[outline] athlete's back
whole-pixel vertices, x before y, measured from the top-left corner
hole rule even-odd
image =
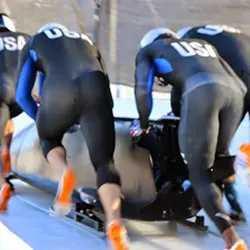
[[[28,37],[28,35],[24,33],[17,32],[13,20],[5,13],[0,13],[0,115],[0,140],[2,143],[4,136],[4,129],[7,122],[10,118],[13,118],[21,113],[22,111],[18,104],[17,104],[15,100],[16,84],[16,80],[18,61],[19,55]],[[12,189],[10,184],[6,182],[4,177],[2,171],[0,171],[0,182],[2,183],[0,193],[0,212],[5,212],[7,208],[7,204],[12,194]],[[3,166],[9,173],[10,169],[10,155],[6,154],[3,158]]]
[[[113,157],[115,146],[115,134],[112,97],[110,89],[110,85],[100,53],[87,36],[68,30],[60,24],[50,23],[40,28],[37,35],[31,38],[22,51],[18,70],[19,74],[16,98],[18,103],[31,118],[36,121],[37,129],[43,153],[48,162],[54,167],[60,167],[64,170],[52,208],[57,215],[66,215],[72,210],[72,202],[70,198],[76,183],[76,177],[73,170],[66,161],[66,150],[61,142],[65,133],[76,123],[80,124],[82,134],[85,139],[91,162],[97,174],[96,181],[98,190],[104,209],[108,215],[107,232],[109,240],[123,249],[128,249],[124,243],[125,228],[112,221],[113,217],[119,220],[120,208],[113,209],[113,204],[120,200],[120,189],[121,183],[120,176],[114,165]],[[41,104],[38,108],[31,95],[31,90],[34,84],[37,72],[42,72],[46,75],[41,94]]]
[[[234,249],[238,246],[243,247],[240,249],[247,249],[242,239],[239,243],[234,237],[236,233],[221,203],[221,192],[217,185],[213,184],[208,174],[212,166],[215,166],[216,159],[225,160],[229,153],[229,149],[232,138],[239,124],[242,114],[246,88],[242,82],[231,68],[218,54],[213,46],[207,42],[202,40],[188,39],[171,39],[172,35],[165,29],[163,29],[149,31],[141,41],[146,41],[149,45],[140,50],[136,64],[135,95],[137,108],[139,115],[141,130],[146,134],[148,133],[149,119],[152,109],[152,87],[155,76],[163,78],[165,82],[181,90],[181,95],[178,101],[180,108],[180,122],[178,128],[178,142],[181,154],[186,162],[189,172],[189,178],[192,184],[192,187],[201,206],[207,213],[219,230],[224,237],[228,233],[226,243],[228,245],[227,249]],[[231,235],[227,232],[230,231]]]
[[[2,32],[4,33],[0,33],[0,75],[3,76],[7,77],[12,84],[16,84],[16,73],[18,61],[18,59],[20,52],[25,44],[27,39],[29,38],[29,35],[19,32]]]
[[[84,71],[93,70],[102,70],[100,63],[98,60],[98,51],[93,43],[86,35],[71,31],[63,30],[57,28],[49,30],[45,30],[44,32],[38,34],[31,38],[28,42],[28,48],[30,52],[32,57],[35,59],[38,69],[45,74],[47,78],[52,77],[56,75],[57,78],[63,77],[64,80],[73,79],[79,77]]]
[[[207,25],[203,26],[198,26],[191,28],[182,29],[178,33],[180,37],[185,38],[201,39],[208,42],[214,46],[217,50],[220,55],[232,68],[236,73],[247,85],[250,84],[250,79],[249,75],[250,71],[250,36],[243,33],[238,29],[229,26],[223,25]]]
[[[144,77],[148,74],[141,74],[142,71],[150,72],[151,65],[147,65],[148,61],[152,61],[155,69],[155,75],[164,79],[166,83],[170,84],[174,87],[181,89],[183,88],[187,79],[199,73],[209,76],[227,77],[237,78],[236,74],[232,70],[220,57],[214,47],[210,44],[208,42],[196,39],[160,39],[141,49],[137,56],[136,63],[136,77]],[[137,79],[137,81],[142,81],[142,79]],[[242,85],[241,81],[239,84]]]

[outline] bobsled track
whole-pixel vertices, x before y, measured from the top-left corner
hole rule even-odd
[[[98,249],[103,250],[110,249],[105,239],[104,234],[96,231],[93,228],[66,217],[60,218],[54,216],[48,212],[53,200],[53,197],[26,184],[18,180],[13,180],[16,192],[11,200],[8,213],[0,215],[0,249],[7,250],[28,250],[32,249],[37,250],[57,250]],[[209,230],[204,232],[173,222],[158,222],[154,223],[134,221],[126,221],[131,241],[131,250],[139,250],[143,249],[152,250],[170,249],[201,250],[222,249],[224,244],[220,237],[218,232],[206,216],[205,224],[209,226]],[[125,99],[116,99],[115,104],[115,116],[123,117],[136,117],[136,112],[133,98],[127,98]],[[232,144],[231,151],[234,154],[240,144],[248,141],[249,134],[248,130],[249,124],[245,118],[236,134]],[[32,122],[26,115],[22,114],[14,119],[17,129],[15,133],[11,152],[15,151],[16,143],[18,143],[18,138],[26,126],[32,126]],[[249,220],[250,218],[250,196],[242,179],[238,179],[238,186],[241,202]],[[155,119],[170,110],[168,97],[165,93],[164,99],[158,99],[155,103],[153,112],[151,118]],[[250,243],[250,225],[245,225],[238,228],[239,234],[243,237]],[[36,155],[31,156],[26,159],[26,165],[37,168]],[[127,90],[127,93],[132,94],[132,90]]]
[[[148,29],[161,25],[166,25],[175,29],[190,25],[209,23],[223,23],[239,27],[249,33],[249,15],[250,5],[249,0],[165,0],[109,0],[112,18],[103,16],[100,33],[101,47],[113,82],[133,82],[133,72],[134,58],[140,38]],[[78,223],[67,217],[59,218],[50,214],[49,209],[54,197],[38,190],[19,180],[13,180],[16,191],[10,202],[8,214],[0,214],[0,250],[76,250],[81,249],[92,250],[106,250],[110,249],[103,234],[86,225]],[[152,223],[136,221],[126,221],[128,231],[131,242],[131,250],[219,250],[223,249],[224,244],[218,232],[206,216],[205,223],[210,229],[206,232],[199,231],[175,222],[166,222]],[[66,25],[70,28],[79,30],[79,25],[71,2],[80,3],[89,27],[93,26],[93,0],[7,0],[1,7],[5,11],[7,7],[10,13],[16,20],[18,29],[25,32],[33,33],[42,25],[47,22],[56,21]],[[115,101],[115,116],[137,117],[131,88],[117,88],[121,91]],[[31,134],[35,130],[30,119],[23,114],[14,119],[16,128],[11,151],[14,152],[20,143],[19,137],[26,127],[31,126]],[[231,152],[235,153],[240,144],[250,141],[249,122],[246,117],[236,134],[232,143]],[[241,204],[250,222],[250,192],[239,177],[238,186]],[[158,100],[154,102],[154,108],[151,118],[156,119],[170,110],[168,96],[164,95],[163,99],[157,94]],[[30,154],[24,160],[29,167],[39,169],[43,175],[45,171],[39,166],[35,155]],[[250,244],[250,223],[237,228],[240,235]],[[113,88],[114,98],[118,92]],[[134,173],[127,173],[128,177]]]

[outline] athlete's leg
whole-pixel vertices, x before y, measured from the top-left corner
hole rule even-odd
[[[15,89],[11,79],[4,75],[0,75],[0,104],[1,102],[0,111],[0,141],[2,145],[1,164],[4,168],[0,170],[0,186],[3,182],[5,183],[2,187],[0,194],[0,200],[1,204],[0,206],[0,210],[5,211],[7,208],[7,203],[11,195],[12,191],[12,187],[11,183],[7,182],[4,177],[4,173],[6,174],[10,173],[10,158],[9,149],[12,137],[13,127],[11,122],[6,126],[7,121],[12,117],[12,103],[15,98]],[[22,111],[19,106],[19,115]],[[5,131],[4,132],[5,128],[9,131]],[[6,137],[4,134],[6,132]]]
[[[174,115],[179,117],[180,115],[180,110],[181,106],[180,108],[181,100],[181,91],[179,89],[172,87],[171,90],[171,107],[172,111],[174,114]]]
[[[231,176],[223,181],[224,185],[224,190],[225,196],[231,207],[231,211],[230,215],[231,219],[235,222],[245,222],[246,220],[245,216],[240,204],[239,204],[237,191],[236,188],[236,174],[232,176]]]
[[[105,213],[107,221],[107,230],[109,239],[116,250],[126,250],[128,249],[124,242],[124,238],[126,231],[122,225],[121,216],[121,202],[120,198],[121,194],[121,183],[120,176],[115,167],[113,157],[115,146],[115,136],[114,119],[112,111],[112,103],[108,80],[103,73],[97,72],[87,74],[89,75],[82,79],[82,87],[81,91],[85,104],[80,120],[81,128],[88,147],[90,158],[97,174],[97,183],[98,191]]]
[[[7,209],[7,205],[8,201],[10,198],[12,193],[11,188],[11,186],[6,182],[4,174],[4,169],[0,169],[0,184],[1,188],[0,193],[0,212],[5,212]],[[10,117],[9,110],[8,106],[6,104],[2,103],[1,105],[0,103],[0,142],[2,142],[3,141],[4,131],[6,124]]]
[[[5,103],[1,103],[3,104],[0,104],[0,142],[2,143],[4,136],[4,132],[5,128],[10,116],[9,109],[9,108]],[[0,186],[4,184],[5,183],[4,172],[4,168],[0,169]]]
[[[236,91],[231,91],[231,93],[227,92],[228,99],[228,105],[224,107],[220,114],[220,127],[218,139],[217,150],[217,155],[228,155],[230,145],[233,137],[240,123],[242,117],[244,102],[242,94]],[[224,239],[229,247],[229,248],[235,245],[238,239],[235,229],[232,226],[225,229],[222,233]]]
[[[11,162],[10,147],[14,130],[14,124],[12,120],[8,120],[4,130],[4,137],[2,143],[2,155],[3,167],[5,175],[6,175],[10,174],[11,170]],[[11,119],[14,118],[19,115],[23,112],[19,105],[14,101],[13,103],[8,105],[9,106],[10,116]]]
[[[95,105],[87,106],[82,115],[80,120],[81,126],[82,131],[86,141],[88,147],[91,160],[94,166],[97,173],[97,181],[98,191],[104,207],[106,214],[108,223],[115,219],[120,218],[120,179],[115,167],[113,159],[113,155],[115,146],[115,142],[114,119],[110,107],[100,106],[97,103],[96,107]]]
[[[234,222],[245,222],[246,220],[244,213],[240,205],[238,200],[238,196],[236,186],[236,175],[234,175],[224,180],[224,190],[225,196],[231,207],[231,212],[230,216],[233,221],[234,219]],[[249,114],[250,108],[250,95],[249,91],[248,91],[244,99],[244,107],[242,116],[241,121],[241,123],[247,113]]]
[[[240,110],[241,104],[237,113],[233,110],[229,113],[231,122],[228,122],[234,124],[231,130],[229,129],[223,134],[228,137],[221,142],[221,132],[220,123],[223,118],[220,111],[224,104],[223,101],[224,99],[223,92],[228,94],[224,86],[217,86],[213,86],[210,84],[199,87],[193,90],[188,94],[183,96],[183,101],[181,111],[181,119],[179,129],[179,140],[181,152],[184,153],[188,166],[191,181],[198,199],[201,205],[215,224],[222,234],[227,244],[230,246],[238,240],[238,237],[233,227],[229,216],[227,216],[222,203],[222,193],[215,183],[211,183],[208,174],[207,169],[213,166],[216,153],[216,148],[220,154],[227,149],[227,153],[234,132],[239,122],[242,110]],[[230,230],[230,237],[226,237],[224,234],[225,230]],[[217,147],[218,142],[224,146]]]
[[[47,89],[44,90],[37,118],[37,124],[38,132],[41,142],[41,146],[45,157],[52,166],[64,172],[58,186],[57,194],[54,203],[53,208],[56,214],[61,215],[65,215],[70,212],[72,204],[71,197],[76,181],[75,175],[72,169],[68,164],[66,160],[66,151],[61,141],[64,134],[74,123],[76,121],[78,108],[75,101],[77,99],[76,94],[77,92],[74,83],[66,83],[54,81],[51,84],[47,82]]]
[[[11,172],[11,164],[10,147],[11,143],[13,134],[14,132],[14,124],[12,120],[8,120],[8,121],[5,127],[4,132],[4,136],[2,142],[2,154],[3,169],[5,176],[10,174]]]

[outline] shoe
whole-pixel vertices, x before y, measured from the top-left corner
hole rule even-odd
[[[12,193],[11,188],[9,184],[5,183],[2,187],[0,191],[0,212],[6,212],[7,210],[7,206],[8,202],[12,195]]]
[[[234,224],[239,224],[244,223],[246,222],[246,218],[244,214],[243,213],[239,213],[232,211],[230,215],[229,215]]]
[[[231,248],[228,248],[227,246],[223,249],[226,250],[248,250],[248,248],[244,240],[242,239],[238,240]]]
[[[9,152],[3,151],[1,157],[2,155],[3,165],[3,170],[5,175],[9,175],[11,172],[11,157]]]
[[[67,168],[64,173],[59,183],[57,193],[53,206],[54,213],[59,216],[64,216],[70,213],[72,208],[71,193],[72,195],[76,182],[76,177],[72,169],[71,168]]]
[[[124,226],[122,226],[119,222],[115,220],[108,226],[108,230],[107,235],[108,239],[110,242],[114,250],[129,250],[127,234],[127,232]]]

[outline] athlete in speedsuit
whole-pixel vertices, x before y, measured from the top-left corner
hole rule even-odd
[[[236,28],[225,25],[200,25],[202,26],[188,27],[184,28],[178,31],[177,35],[181,38],[201,39],[206,41],[213,45],[217,50],[220,56],[226,61],[245,84],[247,88],[247,93],[245,97],[245,105],[243,114],[242,119],[245,117],[246,113],[250,114],[250,36],[244,33],[240,30]],[[225,195],[232,208],[232,211],[230,215],[232,219],[237,222],[242,222],[246,221],[244,214],[240,205],[238,201],[236,187],[235,189],[236,180],[236,176],[233,176],[225,181]],[[250,159],[250,151],[242,152],[241,153],[245,154],[248,159]],[[173,89],[172,98],[174,104],[175,95],[179,95]],[[250,166],[250,160],[248,160],[248,166]],[[178,110],[178,103],[176,108],[173,109]]]
[[[29,36],[24,33],[16,31],[14,23],[11,19],[7,14],[2,13],[0,16],[0,141],[2,144],[2,167],[0,171],[0,184],[1,188],[0,193],[0,212],[4,212],[7,210],[7,206],[8,202],[12,195],[13,191],[11,183],[7,181],[4,176],[5,173],[8,174],[10,173],[10,155],[9,150],[12,134],[14,129],[13,124],[10,119],[13,118],[22,113],[22,110],[16,102],[15,100],[16,84],[16,71],[18,62],[18,58],[21,50],[25,44]]]
[[[245,242],[238,236],[232,224],[231,219],[226,213],[222,204],[222,193],[218,186],[210,179],[208,171],[214,164],[216,158],[227,156],[229,155],[229,147],[233,136],[240,122],[242,116],[244,105],[244,97],[246,93],[246,88],[244,84],[237,76],[227,63],[219,56],[214,47],[205,41],[192,39],[178,39],[167,29],[155,29],[147,33],[141,41],[141,48],[136,57],[135,84],[135,95],[142,133],[147,134],[149,125],[148,119],[152,109],[152,89],[155,76],[163,78],[166,84],[169,84],[181,91],[181,99],[178,101],[181,103],[180,120],[178,135],[179,139],[180,150],[187,164],[189,171],[189,177],[200,204],[205,210],[220,231],[227,245],[226,249],[247,249]]]
[[[66,151],[62,143],[62,138],[66,131],[76,123],[80,123],[82,133],[86,141],[91,161],[96,171],[98,192],[106,215],[107,223],[107,235],[115,250],[124,250],[128,249],[126,241],[126,230],[122,223],[120,211],[121,201],[120,202],[121,184],[120,176],[115,167],[113,156],[115,145],[115,138],[114,119],[112,110],[113,102],[110,90],[109,79],[100,52],[88,36],[72,31],[61,25],[52,23],[45,25],[39,29],[38,33],[31,37],[23,49],[20,57],[18,69],[18,83],[16,95],[16,99],[24,111],[36,122],[38,133],[45,158],[54,167],[64,171],[58,186],[58,191],[53,206],[54,212],[58,215],[65,215],[69,213],[72,206],[71,196],[76,182],[76,177],[73,169],[66,161]],[[41,88],[41,97],[39,109],[31,95],[31,91],[38,71],[44,79]]]

